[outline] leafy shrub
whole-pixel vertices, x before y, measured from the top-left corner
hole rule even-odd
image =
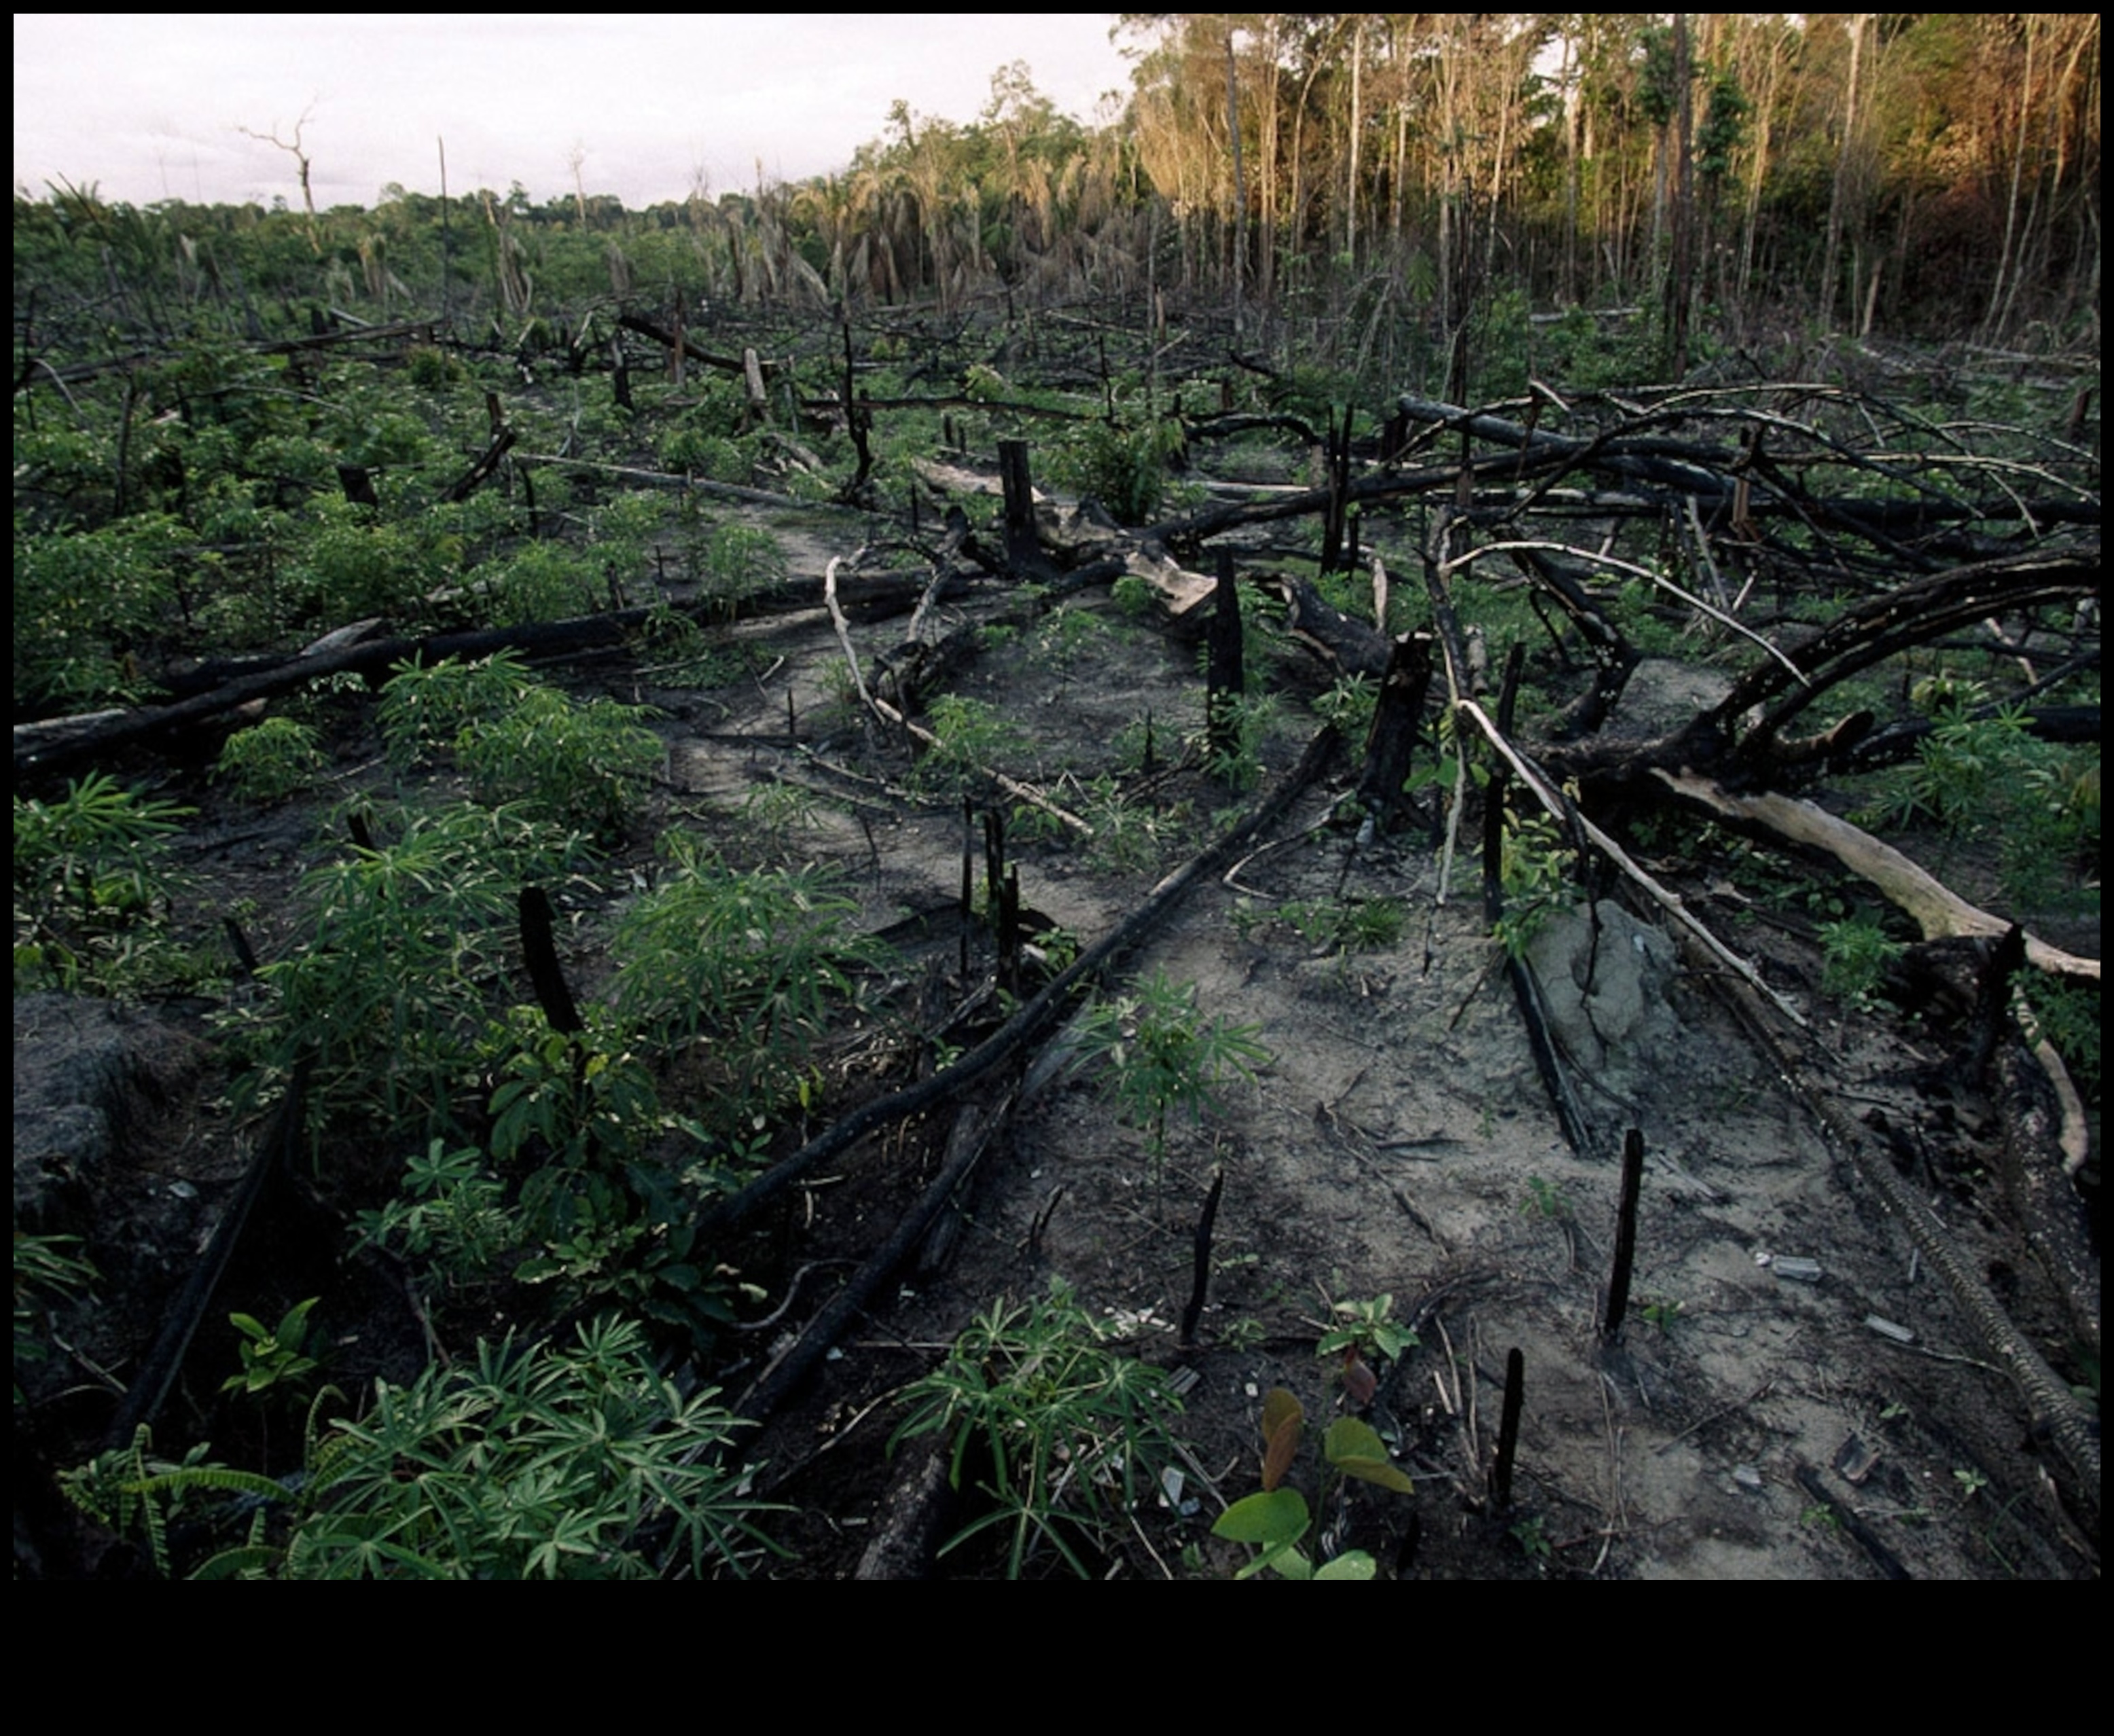
[[[786,554],[776,537],[764,529],[732,523],[716,528],[701,553],[696,573],[701,599],[712,612],[729,618],[738,612],[742,604],[784,583],[787,572]]]
[[[504,982],[513,962],[519,887],[562,875],[580,841],[517,810],[459,804],[407,814],[399,840],[324,862],[304,876],[298,895],[312,925],[306,944],[291,957],[265,965],[259,973],[272,993],[248,1040],[262,1062],[283,1074],[306,1058],[313,1064],[312,1126],[350,1111],[420,1141],[455,1129],[464,1093],[474,1086],[493,984]]]
[[[1155,1166],[1165,1151],[1167,1118],[1170,1111],[1186,1110],[1194,1120],[1218,1106],[1218,1087],[1230,1076],[1250,1079],[1274,1058],[1258,1039],[1261,1026],[1230,1025],[1222,1019],[1205,1020],[1196,1003],[1194,984],[1176,984],[1158,971],[1128,994],[1099,1002],[1078,1022],[1078,1051],[1082,1058],[1105,1067],[1107,1089],[1132,1125],[1147,1129]]]
[[[181,974],[185,961],[169,934],[170,903],[179,881],[168,855],[171,840],[193,810],[137,795],[98,772],[71,784],[66,797],[55,802],[14,798],[15,971],[17,987],[41,981],[68,989],[92,985],[115,993],[139,989]]]
[[[990,1531],[1004,1537],[1006,1577],[1019,1578],[1044,1545],[1082,1578],[1092,1576],[1085,1550],[1111,1547],[1139,1501],[1157,1490],[1159,1469],[1175,1458],[1166,1420],[1183,1409],[1165,1373],[1113,1349],[1110,1332],[1093,1318],[1061,1282],[1053,1281],[1046,1296],[1023,1305],[998,1300],[963,1332],[939,1368],[906,1390],[902,1400],[908,1412],[890,1444],[936,1432],[951,1442],[950,1479],[958,1490],[971,1473],[988,1509],[942,1546],[944,1556]]]
[[[1157,870],[1176,851],[1194,842],[1195,815],[1187,801],[1167,805],[1150,798],[1132,799],[1123,793],[1113,777],[1104,774],[1087,787],[1081,814],[1095,829],[1087,854],[1097,867],[1116,874]]]
[[[744,1121],[798,1090],[804,1059],[833,1010],[855,994],[855,974],[879,962],[880,949],[849,927],[858,907],[821,869],[734,870],[721,862],[700,840],[672,834],[665,844],[674,870],[625,914],[610,948],[620,964],[613,998],[625,1018],[670,1046],[711,1039],[710,1059],[724,1073],[727,1092],[716,1118],[724,1128]]]
[[[721,1279],[690,1259],[702,1200],[728,1183],[726,1141],[715,1154],[702,1147],[703,1128],[662,1110],[653,1072],[616,1016],[599,1007],[587,1009],[585,1030],[570,1035],[553,1030],[538,1008],[517,1006],[489,1026],[481,1050],[482,1072],[500,1078],[488,1104],[490,1152],[432,1137],[423,1156],[409,1160],[396,1198],[359,1215],[364,1242],[389,1248],[433,1275],[445,1290],[466,1296],[505,1277],[524,1284],[554,1283],[553,1308],[576,1310],[583,1301],[607,1301],[702,1336],[733,1318]]]
[[[795,782],[776,782],[756,784],[746,793],[740,805],[742,828],[753,843],[765,847],[759,853],[772,851],[790,854],[798,838],[820,829],[824,823],[821,816],[826,805],[814,792]]]
[[[643,1331],[630,1321],[605,1318],[579,1326],[574,1346],[480,1341],[473,1366],[431,1367],[406,1387],[378,1382],[366,1414],[318,1431],[312,1415],[306,1473],[291,1488],[263,1475],[208,1464],[201,1448],[179,1466],[149,1460],[144,1428],[130,1448],[104,1455],[65,1478],[67,1493],[85,1512],[123,1534],[142,1535],[157,1571],[200,1578],[640,1578],[678,1565],[695,1575],[743,1566],[769,1543],[759,1522],[770,1510],[721,1460],[744,1423],[702,1389],[689,1396],[655,1367]],[[171,1519],[240,1514],[249,1510],[244,1540],[195,1565],[175,1559]]]
[[[1824,992],[1841,997],[1859,1007],[1869,1006],[1884,978],[1887,969],[1906,952],[1905,944],[1888,939],[1878,921],[1868,917],[1853,917],[1819,925],[1825,962],[1822,984]]]
[[[1407,925],[1407,912],[1402,899],[1382,896],[1373,899],[1319,899],[1288,902],[1276,907],[1275,918],[1288,925],[1311,944],[1343,953],[1383,950],[1398,944]]]
[[[462,373],[461,365],[445,351],[429,345],[414,345],[406,354],[406,372],[410,382],[423,390],[435,391],[453,383]]]
[[[448,576],[447,548],[426,537],[416,524],[377,522],[371,509],[332,500],[318,509],[322,516],[294,544],[287,556],[288,605],[297,616],[341,623],[369,616],[410,616],[422,611],[425,596]]]
[[[1138,526],[1151,521],[1167,495],[1170,460],[1182,450],[1183,434],[1178,420],[1159,418],[1137,425],[1119,418],[1081,423],[1051,453],[1051,470],[1060,485],[1079,495],[1097,499],[1119,523]]]
[[[662,466],[670,471],[686,473],[714,481],[744,485],[750,481],[751,466],[744,448],[733,438],[689,423],[667,430],[657,443],[657,455]]]
[[[1353,674],[1340,677],[1331,685],[1311,702],[1316,714],[1354,746],[1361,744],[1370,733],[1379,695],[1378,685],[1370,677]]]
[[[1912,767],[1894,776],[1860,818],[1874,823],[1933,824],[1955,844],[1993,837],[1997,841],[2001,878],[2006,895],[2016,906],[2030,909],[2057,903],[2096,903],[2097,887],[2079,884],[2095,870],[2099,857],[2099,756],[2098,749],[2069,747],[2038,739],[2023,709],[2002,708],[1984,716],[1970,709],[1974,692],[1934,683],[1930,692],[1943,703]]]
[[[1282,1387],[1271,1389],[1264,1397],[1261,1415],[1265,1449],[1261,1490],[1230,1505],[1213,1525],[1213,1535],[1252,1546],[1257,1552],[1235,1575],[1244,1580],[1267,1571],[1290,1579],[1370,1580],[1378,1565],[1366,1551],[1347,1551],[1317,1565],[1299,1546],[1315,1523],[1305,1496],[1296,1488],[1281,1487],[1295,1459],[1306,1419],[1303,1408],[1293,1395]],[[1392,1462],[1387,1446],[1372,1425],[1356,1416],[1338,1416],[1323,1437],[1325,1510],[1340,1505],[1352,1480],[1404,1494],[1414,1493],[1411,1479]]]
[[[571,619],[593,613],[605,587],[593,564],[582,553],[561,544],[539,541],[478,569],[474,577],[479,583],[488,587],[491,614],[496,625],[513,626]]]
[[[262,435],[249,445],[245,464],[253,473],[270,479],[274,488],[288,487],[318,493],[338,488],[336,466],[339,455],[330,445],[309,435],[289,433]]]
[[[1223,695],[1216,703],[1215,714],[1224,724],[1221,732],[1206,732],[1206,770],[1236,793],[1254,788],[1261,777],[1261,749],[1281,714],[1280,702],[1274,694]],[[1223,744],[1212,747],[1210,738],[1215,733],[1223,736]]]
[[[581,703],[542,683],[510,653],[465,665],[449,660],[429,669],[400,665],[385,688],[378,720],[391,763],[400,771],[432,763],[446,752],[469,779],[478,799],[495,806],[517,802],[531,811],[609,837],[620,836],[629,812],[666,756],[661,739],[641,722],[649,711],[601,697]]]
[[[19,515],[14,547],[14,681],[17,706],[66,708],[107,699],[137,697],[144,687],[129,654],[159,631],[176,607],[177,551],[188,536],[178,521],[148,514],[89,531],[70,530],[48,535],[24,535]]]
[[[709,1156],[691,1155],[709,1135],[702,1125],[663,1112],[652,1071],[619,1016],[601,1007],[589,1010],[586,1030],[572,1036],[555,1032],[533,1009],[516,1008],[502,1037],[501,1081],[490,1099],[491,1147],[495,1165],[519,1176],[507,1211],[512,1242],[527,1254],[512,1274],[528,1284],[561,1280],[561,1305],[574,1308],[581,1297],[603,1299],[702,1335],[733,1318],[722,1296],[726,1286],[690,1260],[702,1196],[722,1185],[721,1165]],[[662,1135],[684,1135],[690,1143],[662,1144]]]
[[[917,764],[914,781],[921,789],[957,793],[972,786],[994,769],[1027,754],[1031,745],[1026,735],[994,706],[951,692],[936,698],[929,710],[928,724],[935,738]]]
[[[81,1245],[79,1236],[32,1235],[18,1228],[14,1231],[11,1268],[12,1359],[16,1372],[12,1402],[18,1407],[25,1404],[20,1371],[48,1357],[46,1318],[53,1304],[83,1295],[100,1277],[94,1265],[76,1251]]]
[[[665,685],[702,689],[725,685],[739,678],[750,667],[748,654],[740,644],[715,643],[697,622],[672,605],[664,603],[651,607],[635,639],[643,659],[638,673]]]
[[[1111,629],[1100,616],[1088,610],[1076,606],[1064,606],[1052,612],[1036,630],[1036,644],[1055,668],[1066,671],[1108,637]]]
[[[2101,998],[2098,993],[2084,985],[2034,975],[2026,984],[2027,994],[2046,1037],[2060,1053],[2079,1090],[2089,1103],[2096,1104],[2101,1094],[2102,1071]]]
[[[310,788],[326,761],[315,729],[291,718],[273,718],[231,735],[222,747],[215,772],[240,798],[268,804],[283,801]]]
[[[514,802],[569,825],[584,826],[605,838],[621,836],[630,812],[666,755],[660,738],[638,720],[650,712],[603,697],[578,703],[555,689],[536,686],[527,690],[500,716],[467,724],[456,738],[455,758],[481,800],[496,806]]]
[[[1947,710],[1937,718],[1932,733],[1920,744],[1917,765],[1910,780],[1908,793],[1912,811],[1929,817],[1955,839],[1970,837],[1994,818],[1993,798],[2029,752],[2032,744],[2022,713],[2004,710],[1990,718],[1977,718],[1963,706]]]
[[[538,683],[516,652],[505,651],[469,664],[451,658],[429,668],[408,663],[396,665],[383,692],[377,718],[391,767],[401,774],[451,749],[464,727],[500,716]]]
[[[1570,882],[1572,854],[1553,818],[1539,810],[1526,814],[1508,815],[1504,829],[1501,883],[1505,907],[1493,931],[1511,956],[1520,957],[1549,919],[1571,902],[1573,895]]]
[[[436,1272],[450,1288],[467,1288],[493,1278],[509,1269],[522,1243],[518,1216],[506,1206],[506,1186],[474,1145],[449,1150],[446,1140],[433,1138],[423,1154],[409,1159],[397,1198],[358,1214],[362,1246],[384,1247]]]
[[[309,1315],[322,1298],[313,1295],[289,1308],[275,1327],[268,1327],[254,1316],[238,1311],[229,1315],[230,1323],[240,1336],[241,1370],[222,1382],[222,1391],[257,1397],[304,1384],[320,1364],[304,1351],[311,1341]]]
[[[1121,613],[1130,619],[1139,619],[1151,615],[1156,606],[1156,596],[1151,585],[1136,574],[1126,573],[1116,578],[1111,586],[1111,598]]]

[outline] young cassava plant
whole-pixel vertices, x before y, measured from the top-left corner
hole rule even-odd
[[[1370,1579],[1377,1565],[1366,1551],[1348,1551],[1317,1565],[1299,1546],[1314,1523],[1306,1500],[1298,1490],[1282,1486],[1297,1455],[1305,1422],[1303,1408],[1294,1395],[1274,1387],[1264,1398],[1261,1415],[1264,1448],[1261,1490],[1231,1505],[1213,1525],[1214,1535],[1253,1546],[1257,1553],[1235,1576],[1246,1580],[1267,1570],[1289,1579]],[[1384,1443],[1372,1426],[1355,1417],[1338,1417],[1329,1426],[1323,1440],[1325,1487],[1353,1478],[1404,1494],[1414,1493],[1410,1478],[1389,1460]]]

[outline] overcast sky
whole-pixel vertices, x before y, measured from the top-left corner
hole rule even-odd
[[[974,119],[989,99],[991,73],[1016,59],[1027,62],[1037,89],[1081,121],[1092,121],[1102,93],[1128,88],[1128,66],[1108,39],[1114,14],[18,14],[14,15],[14,186],[40,199],[58,178],[127,203],[300,200],[292,157],[238,129],[291,140],[301,116],[317,204],[372,204],[386,183],[437,193],[437,137],[445,139],[451,192],[523,183],[538,201],[572,190],[571,153],[580,148],[587,191],[617,194],[631,208],[686,195],[700,167],[713,194],[753,187],[757,176],[793,181],[844,166],[858,144],[881,135],[892,102],[957,123]]]

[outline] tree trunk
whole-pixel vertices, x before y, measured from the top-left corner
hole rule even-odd
[[[1819,316],[1823,326],[1832,323],[1837,290],[1837,277],[1847,203],[1854,136],[1857,119],[1857,96],[1865,32],[1873,15],[1851,14],[1848,23],[1851,51],[1842,130],[1831,195],[1820,288]]]
[[[1687,373],[1693,245],[1692,89],[1686,14],[1672,16],[1672,48],[1676,100],[1673,132],[1674,177],[1670,262],[1665,288],[1668,379],[1677,381]]]
[[[1238,75],[1233,34],[1229,30],[1225,35],[1228,119],[1232,148],[1235,222],[1231,281],[1233,326],[1235,341],[1238,343],[1242,328],[1242,289],[1247,245],[1247,204],[1239,116]]]

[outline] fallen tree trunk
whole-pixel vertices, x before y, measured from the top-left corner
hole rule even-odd
[[[400,662],[483,657],[507,649],[555,656],[620,643],[645,623],[653,610],[639,607],[519,626],[342,642],[342,632],[327,636],[309,652],[245,665],[209,688],[166,705],[85,714],[78,719],[46,720],[15,725],[13,759],[16,779],[63,773],[123,748],[173,745],[195,727],[250,702],[294,692],[318,678],[348,672],[376,680]],[[840,607],[863,619],[909,612],[924,589],[917,580],[884,574],[854,582],[853,595],[840,599]],[[785,609],[814,608],[824,600],[821,579],[791,580],[776,588],[771,601]]]
[[[391,637],[338,647],[236,678],[207,692],[168,705],[98,715],[78,733],[57,738],[23,733],[34,726],[17,727],[14,758],[16,778],[62,772],[121,748],[164,741],[248,702],[295,691],[315,678],[348,672],[375,677],[405,659],[487,656],[502,649],[569,649],[613,642],[643,621],[649,610],[638,609],[553,623],[435,635],[423,638]]]
[[[1663,772],[1694,771],[1736,789],[1792,783],[1827,765],[1831,730],[1810,742],[1784,742],[1783,729],[1833,688],[1884,661],[1988,619],[2097,596],[2100,585],[2099,553],[2095,548],[2040,551],[1956,568],[1911,582],[1846,610],[1819,632],[1772,649],[1733,682],[1721,700],[1652,742],[1584,741],[1540,746],[1535,756],[1555,775],[1634,786]]]
[[[1654,776],[1678,798],[1738,829],[1823,851],[1875,887],[1918,924],[1924,939],[1967,936],[1999,938],[2013,925],[1969,903],[1899,851],[1808,801],[1774,793],[1736,794],[1693,772],[1660,770]],[[2027,961],[2044,971],[2099,982],[2102,962],[2075,955],[2027,935]]]
[[[2024,1236],[2062,1302],[2076,1337],[2096,1361],[2101,1354],[2102,1270],[2083,1204],[2066,1171],[2061,1139],[2062,1112],[2054,1080],[2022,1043],[2015,1039],[2002,1043],[1997,1069],[2004,1126],[2002,1165],[2005,1191]]]
[[[1014,1096],[1009,1092],[987,1115],[964,1108],[950,1141],[948,1161],[881,1245],[739,1398],[734,1408],[739,1414],[761,1424],[808,1378],[836,1341],[917,1247],[931,1225],[963,1186],[1009,1117]]]

